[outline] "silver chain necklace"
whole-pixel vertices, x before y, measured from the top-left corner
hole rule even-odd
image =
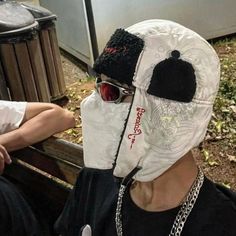
[[[194,182],[189,192],[176,217],[171,230],[169,234],[169,236],[180,236],[183,229],[185,223],[189,215],[193,208],[198,197],[199,193],[204,181],[204,175],[201,169],[199,169],[199,171],[195,181]],[[118,198],[116,210],[116,214],[115,218],[117,235],[119,236],[123,236],[122,222],[121,215],[122,203],[124,194],[127,187],[126,185],[121,184],[118,195]]]

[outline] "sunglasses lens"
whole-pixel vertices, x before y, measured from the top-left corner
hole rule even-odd
[[[104,101],[114,101],[118,99],[120,95],[120,92],[118,88],[110,84],[109,84],[104,83],[100,85],[100,92],[101,96]]]

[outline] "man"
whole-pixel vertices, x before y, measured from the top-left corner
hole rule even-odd
[[[2,101],[1,99],[0,104],[0,171],[2,174],[5,164],[11,164],[11,159],[8,152],[22,148],[45,139],[54,134],[62,131],[74,126],[75,122],[72,113],[56,105],[48,103],[34,103],[20,102]],[[39,223],[27,202],[19,191],[6,179],[0,176],[0,235],[9,236],[41,236],[45,235],[41,230]]]
[[[84,144],[84,159],[85,167],[81,171],[74,189],[62,214],[56,224],[57,231],[63,235],[77,236],[80,231],[85,235],[90,233],[94,236],[141,236],[148,235],[215,236],[236,235],[236,196],[233,192],[213,183],[205,177],[202,171],[195,163],[190,150],[197,146],[203,140],[212,112],[212,107],[218,88],[220,76],[220,67],[219,60],[215,51],[203,38],[194,32],[174,22],[163,20],[149,20],[134,25],[125,30],[119,29],[112,35],[103,52],[95,62],[94,69],[100,76],[96,81],[96,91],[81,103],[81,110]]]

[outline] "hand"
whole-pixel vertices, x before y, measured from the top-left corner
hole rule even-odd
[[[5,166],[5,163],[10,164],[12,161],[7,151],[4,146],[3,147],[0,143],[0,173],[1,175],[3,171]]]

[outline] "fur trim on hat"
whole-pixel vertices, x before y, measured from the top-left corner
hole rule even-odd
[[[98,57],[94,64],[94,70],[99,74],[104,74],[109,77],[116,80],[121,83],[124,83],[130,85],[132,84],[132,78],[133,78],[136,65],[139,56],[144,46],[143,40],[136,36],[122,29],[117,29],[108,42],[102,54]]]

